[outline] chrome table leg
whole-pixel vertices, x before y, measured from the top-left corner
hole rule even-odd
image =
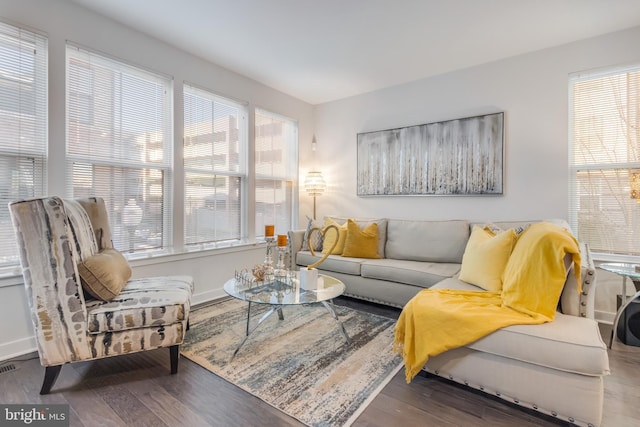
[[[339,318],[336,313],[332,301],[322,301],[323,305],[336,321],[339,325],[342,333],[346,340],[348,344],[351,344],[351,340],[345,328],[343,323]]]

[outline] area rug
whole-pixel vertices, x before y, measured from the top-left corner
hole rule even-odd
[[[336,313],[343,322],[352,342],[348,345],[335,320],[322,305],[288,306],[283,307],[284,321],[274,314],[258,327],[233,359],[233,352],[245,336],[247,304],[234,298],[193,310],[190,317],[191,327],[181,348],[182,355],[305,424],[311,426],[349,426],[402,366],[402,359],[392,352],[395,320],[336,305]],[[269,307],[252,304],[252,327]]]

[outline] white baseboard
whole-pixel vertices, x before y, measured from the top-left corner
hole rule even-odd
[[[30,353],[37,351],[37,346],[34,335],[29,337],[21,338],[21,339],[6,343],[0,344],[0,361],[2,361],[14,358]]]
[[[211,301],[213,300],[222,298],[228,296],[223,289],[214,289],[206,292],[194,294],[192,297],[191,304],[193,306]]]

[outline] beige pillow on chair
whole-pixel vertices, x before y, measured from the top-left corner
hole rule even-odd
[[[111,248],[107,248],[102,250],[98,253],[89,257],[83,262],[78,265],[78,271],[80,276],[83,289],[95,298],[105,301],[109,301],[117,296],[130,278],[132,273],[129,264],[122,254],[116,250]]]

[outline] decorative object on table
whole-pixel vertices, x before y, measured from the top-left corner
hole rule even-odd
[[[268,240],[269,238],[273,239],[275,230],[275,226],[273,225],[265,225],[265,239]]]
[[[266,247],[265,258],[263,262],[263,281],[272,281],[274,277],[273,254],[274,234],[275,229],[274,225],[265,225],[265,235]]]
[[[265,268],[264,264],[257,264],[253,267],[252,272],[253,276],[255,280],[256,281],[260,281],[260,282],[264,281],[265,273]],[[242,276],[246,278],[246,274]]]
[[[246,269],[236,270],[234,275],[236,291],[249,292],[253,294],[257,294],[265,290],[274,288],[287,294],[291,293],[298,285],[297,279],[289,275],[269,280],[265,280],[265,268],[264,264],[257,264],[249,271]]]
[[[247,341],[243,350],[231,361],[231,356],[245,333],[246,304],[233,298],[193,310],[191,314],[191,328],[182,347],[183,355],[201,366],[307,425],[320,426],[349,426],[401,368],[401,357],[392,354],[393,328],[395,320],[336,305],[335,309],[340,318],[349,325],[349,330],[354,338],[349,346],[335,328],[335,320],[320,306],[292,306],[286,308],[287,322],[267,321],[261,326],[259,339]],[[268,305],[251,307],[259,318],[269,309]]]
[[[503,112],[485,115],[387,130],[357,134],[357,196],[406,195],[503,195],[503,162],[504,154]]]
[[[309,268],[301,268],[299,274],[300,288],[306,290],[317,290],[318,274],[318,268],[307,269]]]
[[[285,259],[287,255],[288,251],[287,240],[287,235],[277,235],[278,261],[274,273],[275,276],[279,278],[286,277],[288,273],[286,266]]]
[[[340,231],[336,225],[328,225],[322,229],[318,228],[313,228],[310,234],[315,233],[319,233],[323,236],[323,242],[325,239],[328,246],[326,251],[323,250],[323,257],[316,262],[308,266],[307,269],[311,269],[316,268],[326,260],[332,253],[334,249],[339,243],[339,239]],[[326,239],[327,234],[331,230],[335,231],[336,236],[334,240]],[[308,248],[312,255],[315,256],[315,252],[311,244],[311,239],[309,239],[308,244]]]
[[[323,241],[328,231],[332,230],[336,233],[336,237],[328,251],[321,257],[321,259],[305,268],[301,268],[299,273],[300,285],[301,288],[307,290],[313,290],[317,289],[318,273],[317,267],[323,263],[331,254],[332,251],[338,243],[339,229],[334,225],[329,225],[323,229],[317,228],[313,228],[310,232],[310,236],[314,233],[320,233],[323,237]],[[312,255],[315,256],[315,252],[311,244],[311,239],[309,238],[308,243],[308,247]]]

